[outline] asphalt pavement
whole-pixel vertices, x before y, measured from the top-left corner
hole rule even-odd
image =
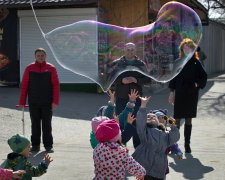
[[[76,92],[64,92],[60,93],[60,103],[58,108],[54,113],[52,122],[53,128],[54,146],[55,152],[50,154],[53,159],[46,174],[38,178],[33,178],[34,180],[38,179],[49,180],[88,180],[94,178],[94,168],[92,155],[93,151],[90,145],[89,136],[91,129],[91,118],[96,115],[96,112],[100,106],[107,104],[109,97],[105,94],[86,93]],[[225,180],[225,120],[224,116],[225,108],[225,73],[210,75],[206,87],[200,93],[197,118],[193,118],[193,126],[191,140],[192,154],[184,154],[183,160],[179,160],[175,155],[169,155],[169,164],[170,172],[167,176],[166,180],[174,180],[191,179],[196,180],[200,179],[209,180]],[[15,108],[19,101],[20,89],[16,87],[0,87],[0,167],[4,165],[7,154],[11,152],[6,140],[14,134],[23,132],[22,120],[22,111]],[[169,112],[169,116],[173,114],[173,107],[168,102],[169,91],[167,87],[158,91],[153,93],[149,88],[145,88],[145,95],[152,97],[147,107],[150,109],[168,108]],[[41,145],[41,151],[36,154],[32,154],[30,160],[35,166],[44,158],[44,149]],[[25,135],[30,137],[30,118],[27,108],[24,113],[25,125]],[[183,129],[183,124],[180,129],[181,137],[178,143],[181,149],[184,151],[183,142],[184,142]],[[127,145],[131,155],[134,151],[131,140]],[[127,179],[134,180],[134,177],[128,175]]]

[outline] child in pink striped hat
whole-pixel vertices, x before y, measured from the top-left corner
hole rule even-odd
[[[135,161],[131,155],[129,155],[128,149],[124,148],[121,143],[121,133],[119,123],[115,120],[107,120],[98,125],[95,136],[99,143],[93,152],[93,156],[95,169],[95,178],[93,179],[124,179],[125,177],[125,171],[127,171],[138,179],[143,180],[146,173],[145,169],[138,163]]]
[[[90,134],[90,143],[93,149],[97,146],[98,142],[96,139],[95,134],[97,126],[106,120],[113,119],[114,110],[115,106],[114,105],[114,96],[115,92],[113,92],[110,90],[109,89],[110,101],[108,102],[108,106],[103,106],[98,110],[97,117],[92,118],[92,124],[91,122],[92,128],[92,130]],[[129,115],[130,114],[132,114],[134,107],[135,104],[133,103],[128,102],[126,108],[122,111],[118,117],[119,120],[118,121],[120,124],[120,128],[122,132],[122,143],[125,145],[130,140],[133,135],[135,131],[135,128],[132,124],[135,119],[134,117]],[[138,92],[134,90],[131,90],[131,92],[129,95],[129,97],[130,101],[134,102],[138,96]]]

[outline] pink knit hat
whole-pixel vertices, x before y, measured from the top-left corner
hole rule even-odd
[[[110,120],[108,117],[104,116],[100,116],[98,117],[94,117],[92,120],[92,130],[95,134],[98,126],[98,125],[102,123],[103,121]]]
[[[98,141],[101,142],[106,142],[104,141],[112,142],[116,142],[121,139],[121,135],[119,123],[117,121],[113,120],[107,120],[103,122],[97,127],[97,128],[95,136]]]

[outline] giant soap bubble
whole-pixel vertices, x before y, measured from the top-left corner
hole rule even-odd
[[[131,28],[121,27],[90,20],[79,21],[72,24],[57,28],[46,34],[44,36],[58,63],[63,67],[73,72],[86,77],[92,80],[100,85],[105,92],[120,74],[126,71],[137,71],[159,82],[167,82],[176,76],[187,62],[192,56],[196,49],[193,49],[189,55],[184,57],[179,57],[179,46],[181,41],[185,38],[190,38],[198,45],[201,39],[202,33],[202,27],[200,19],[194,10],[183,4],[176,2],[169,2],[162,7],[159,12],[156,20],[154,23],[141,27]],[[129,66],[125,68],[117,68],[117,66],[113,67],[113,61],[124,55],[124,45],[129,42],[136,44],[136,55],[145,62],[146,68],[139,69],[138,67],[133,66]]]

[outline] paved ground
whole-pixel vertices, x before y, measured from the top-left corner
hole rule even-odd
[[[70,180],[87,180],[92,179],[94,175],[93,170],[92,149],[89,142],[89,135],[91,128],[90,119],[95,115],[98,108],[107,103],[108,99],[107,95],[101,94],[94,94],[71,92],[61,92],[60,107],[54,112],[53,123],[53,129],[55,153],[51,154],[54,160],[50,166],[47,173],[41,177],[34,179],[53,180],[59,180],[63,179]],[[167,177],[167,180],[171,180],[192,179],[221,180],[225,179],[225,130],[225,121],[224,117],[225,107],[225,73],[210,76],[206,88],[201,91],[198,109],[198,117],[193,120],[193,130],[191,142],[193,154],[185,155],[183,160],[179,160],[173,155],[169,156],[170,173]],[[16,109],[15,106],[18,102],[19,98],[19,88],[0,87],[0,142],[1,146],[0,151],[0,167],[4,164],[6,157],[10,150],[7,144],[7,139],[12,135],[16,133],[22,133],[22,121],[21,123],[22,112]],[[167,108],[172,115],[173,106],[168,104],[168,88],[154,94],[146,88],[145,94],[152,96],[151,102],[147,105],[149,109],[163,108]],[[33,154],[29,161],[36,164],[42,160],[44,153],[43,151],[37,154]],[[29,113],[25,111],[26,136],[30,136],[30,122]],[[179,144],[183,151],[183,125],[180,130],[181,137]],[[133,152],[132,143],[127,143],[131,153]],[[133,180],[135,177],[127,177],[127,179]]]

